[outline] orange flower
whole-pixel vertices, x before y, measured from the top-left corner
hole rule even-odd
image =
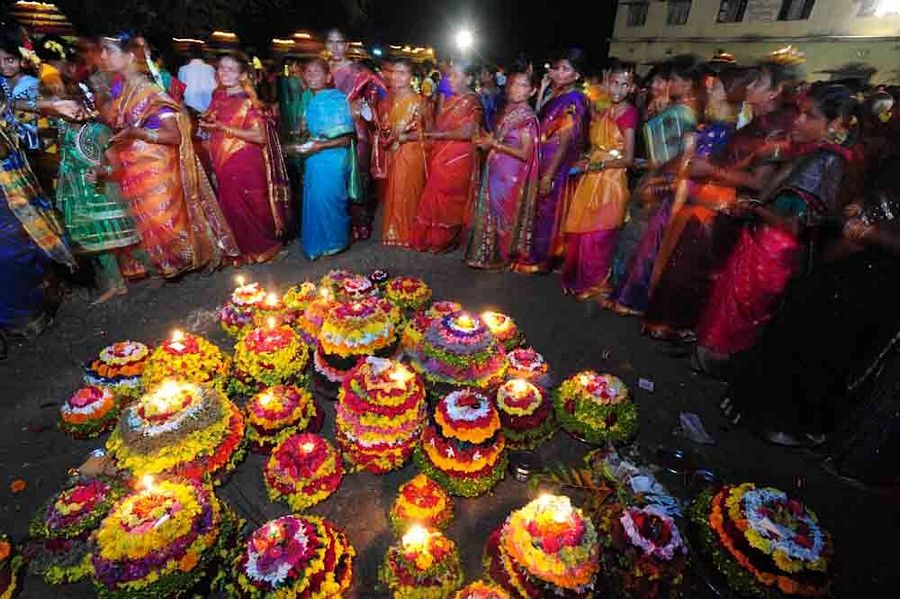
[[[179,569],[184,572],[189,572],[195,568],[199,560],[197,554],[193,552],[188,552],[183,556],[179,562]]]
[[[26,489],[27,485],[26,481],[22,479],[15,479],[10,483],[9,488],[12,493],[16,494],[20,493]]]
[[[10,556],[11,552],[11,544],[6,541],[0,541],[0,562],[4,561]]]

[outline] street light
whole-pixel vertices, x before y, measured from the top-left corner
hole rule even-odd
[[[457,47],[461,52],[465,52],[472,48],[474,44],[474,36],[471,30],[465,28],[458,31],[455,36],[455,42]]]

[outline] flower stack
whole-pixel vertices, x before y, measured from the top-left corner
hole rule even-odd
[[[685,573],[689,565],[686,545],[674,520],[655,506],[641,507],[612,504],[602,510],[598,519],[598,531],[602,546],[601,561],[604,575],[613,588],[621,590],[625,595],[650,599],[661,599],[686,596]]]
[[[268,599],[295,597],[339,598],[351,587],[353,573],[353,560],[356,554],[346,535],[327,520],[311,516],[288,515],[268,522],[252,533],[231,561],[232,568],[223,569],[219,577],[220,587],[227,596],[235,598]]]
[[[508,352],[524,344],[525,338],[512,318],[502,313],[492,311],[488,311],[481,314],[481,319],[498,341]]]
[[[557,417],[563,429],[583,441],[594,444],[604,444],[608,442],[623,442],[629,439],[638,431],[638,414],[636,404],[631,400],[628,388],[616,377],[606,374],[602,375],[592,371],[584,371],[564,381],[554,394],[554,406]]]
[[[253,326],[254,315],[255,311],[265,300],[266,292],[258,283],[245,284],[242,277],[238,277],[238,286],[233,292],[229,301],[224,304],[218,311],[217,316],[221,328],[232,337],[239,337]]]
[[[547,391],[552,387],[552,377],[549,366],[542,355],[532,348],[517,348],[507,353],[509,367],[507,373],[507,377],[523,379],[536,385]]]
[[[453,597],[453,599],[513,599],[502,587],[479,580],[471,583],[458,591]]]
[[[293,510],[301,511],[324,500],[337,490],[342,480],[343,470],[341,458],[333,446],[323,437],[308,432],[288,437],[273,449],[264,468],[264,481],[270,499],[274,501],[285,501]]]
[[[408,461],[419,438],[426,418],[425,388],[420,377],[400,363],[387,359],[368,357],[360,362],[357,368],[343,381],[338,397],[335,426],[335,440],[345,458],[353,468],[380,474],[400,468]]]
[[[412,479],[399,487],[397,496],[392,506],[389,516],[392,526],[396,534],[400,535],[414,524],[420,524],[428,529],[439,530],[445,530],[453,520],[453,506],[452,499],[441,486],[422,474],[418,474]]]
[[[350,271],[343,269],[336,269],[328,272],[319,280],[319,289],[324,289],[329,291],[333,297],[337,298],[338,291],[344,281],[356,278],[358,275]]]
[[[485,569],[491,579],[517,597],[539,599],[550,597],[562,597],[569,599],[593,597],[597,576],[600,569],[598,535],[591,521],[564,496],[542,495],[521,509],[512,513],[501,527],[493,532],[488,540],[485,557]]]
[[[698,529],[699,551],[707,557],[734,592],[742,596],[770,596],[779,592],[789,596],[820,597],[831,596],[833,545],[831,535],[821,527],[815,514],[798,500],[777,489],[744,483],[739,485],[726,485],[715,491],[707,491],[698,496],[689,509],[688,518]]]
[[[251,450],[262,453],[268,453],[272,448],[291,435],[303,432],[318,432],[322,426],[324,415],[309,391],[303,388],[292,386],[277,385],[269,388],[253,396],[246,406],[247,430],[247,439]]]
[[[537,386],[522,379],[513,379],[503,384],[498,390],[496,406],[499,413],[503,433],[509,448],[515,450],[532,449],[548,440],[555,433],[556,425],[551,402],[546,392]]]
[[[337,303],[331,290],[324,287],[319,287],[316,298],[308,303],[306,308],[294,323],[304,342],[311,347],[316,347],[318,334],[324,321],[325,317]]]
[[[223,388],[227,381],[231,367],[230,358],[223,354],[220,349],[202,337],[176,330],[169,340],[163,342],[156,348],[147,361],[143,374],[142,383],[145,389],[153,388],[165,380],[173,378],[199,384],[216,384]]]
[[[331,287],[334,291],[336,299],[343,302],[349,302],[360,301],[369,298],[380,296],[380,289],[370,278],[362,275],[353,274],[345,277]]]
[[[60,418],[59,429],[77,439],[83,439],[94,438],[106,432],[115,426],[119,413],[119,404],[113,392],[107,388],[90,385],[80,388],[76,393],[66,400],[60,408]]]
[[[267,326],[250,330],[235,345],[234,370],[230,388],[233,392],[244,395],[252,395],[268,387],[279,385],[289,385],[304,386],[308,381],[306,370],[309,358],[309,351],[296,332],[286,325],[279,325],[271,319]]]
[[[425,332],[434,320],[463,310],[462,305],[455,302],[442,300],[434,303],[429,307],[412,315],[404,328],[401,339],[403,350],[409,355],[415,355],[420,351]]]
[[[283,320],[284,324],[293,325],[297,322],[306,310],[309,305],[318,298],[318,289],[315,283],[309,281],[305,281],[300,284],[290,287],[284,295],[282,301],[284,309]]]
[[[9,537],[4,533],[0,533],[0,599],[10,599],[15,595],[18,590],[19,576],[19,571],[22,565],[22,558],[15,553],[15,549]]]
[[[139,396],[141,392],[141,378],[151,350],[143,343],[129,340],[115,343],[103,349],[97,358],[90,361],[85,367],[84,382],[89,385],[107,388],[120,397],[134,398]]]
[[[423,432],[421,444],[415,451],[415,461],[420,471],[440,484],[452,495],[472,497],[484,494],[494,487],[504,477],[507,464],[504,436],[500,429],[500,421],[498,413],[486,396],[473,390],[457,390],[443,397],[436,405],[434,415],[434,425],[428,425]]]
[[[57,493],[36,512],[29,526],[30,539],[27,550],[30,557],[29,566],[31,572],[42,576],[50,584],[75,583],[91,573],[88,539],[113,506],[125,493],[124,487],[115,479],[103,477],[93,478],[79,476],[68,482],[63,490]]]
[[[218,554],[226,550],[236,524],[230,514],[219,502],[210,488],[197,481],[175,478],[155,481],[145,480],[139,489],[119,501],[101,523],[92,541],[92,565],[95,588],[100,597],[177,597],[187,595],[206,578]]]
[[[163,383],[123,410],[118,423],[107,442],[107,450],[121,468],[130,471],[135,477],[164,473],[199,479],[230,471],[243,455],[244,431],[244,420],[240,410],[214,387],[170,380]]]
[[[424,599],[447,598],[462,585],[464,580],[458,551],[454,542],[439,532],[429,530],[414,524],[398,543],[389,547],[379,572],[379,579],[389,590],[395,599]]]
[[[286,321],[285,314],[285,307],[281,296],[274,292],[267,292],[263,301],[257,304],[253,313],[253,319],[252,323],[254,327],[265,327],[271,320],[278,324],[291,324]]]
[[[388,281],[385,287],[385,298],[394,304],[401,310],[406,313],[410,313],[425,308],[432,296],[432,292],[429,286],[421,279],[409,276],[396,277]]]
[[[505,352],[494,336],[480,318],[464,312],[457,312],[432,321],[426,330],[418,351],[409,352],[413,366],[433,384],[444,384],[485,389],[494,388],[502,382],[507,368],[507,362]]]

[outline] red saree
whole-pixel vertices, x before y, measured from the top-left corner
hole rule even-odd
[[[438,253],[451,250],[459,243],[459,236],[473,194],[477,159],[477,151],[471,141],[450,140],[434,142],[428,166],[428,179],[417,210],[413,235],[413,247],[418,250]],[[482,109],[478,94],[468,93],[447,98],[435,123],[436,131],[444,132],[456,130],[468,124],[479,125],[482,121]]]

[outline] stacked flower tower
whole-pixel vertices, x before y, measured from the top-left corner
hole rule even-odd
[[[389,590],[395,599],[424,599],[448,597],[461,586],[464,580],[458,551],[454,542],[440,532],[430,531],[419,525],[413,525],[398,543],[389,547],[379,572],[379,579]]]

